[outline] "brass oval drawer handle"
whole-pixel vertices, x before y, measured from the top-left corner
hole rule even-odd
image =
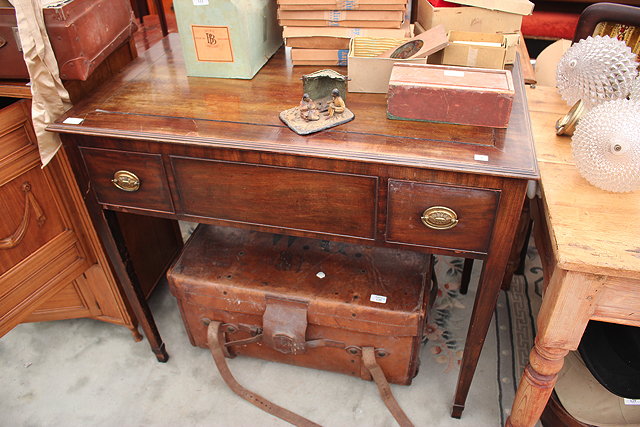
[[[425,210],[422,215],[421,219],[424,225],[430,228],[438,230],[444,230],[453,228],[459,223],[456,212],[449,208],[441,206],[434,206]]]
[[[125,170],[121,170],[114,173],[114,177],[111,181],[116,187],[124,191],[131,192],[137,191],[140,187],[141,183],[139,178],[133,173]]]

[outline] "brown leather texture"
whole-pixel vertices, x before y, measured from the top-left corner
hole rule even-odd
[[[14,9],[7,7],[0,7],[0,39],[2,40],[0,48],[0,61],[3,65],[0,69],[0,78],[19,79],[28,79],[29,77],[27,68],[23,56],[17,33],[17,23]]]
[[[43,8],[45,25],[59,66],[61,79],[85,81],[97,67],[114,51],[131,37],[136,28],[129,0],[74,0],[58,7]],[[14,8],[9,7],[0,7],[0,38],[7,42],[0,49],[0,61],[4,66],[0,70],[0,78],[19,79],[28,79],[29,77],[19,46],[15,38],[13,29],[17,27]]]
[[[218,321],[227,324],[227,341],[247,340],[257,333],[264,334],[260,341],[226,347],[231,355],[238,354],[302,366],[338,372],[367,379],[372,379],[362,361],[362,347],[375,347],[378,362],[390,383],[409,384],[417,372],[419,361],[418,356],[429,304],[432,262],[429,255],[399,250],[295,237],[200,224],[186,245],[180,257],[168,273],[170,289],[177,299],[191,343],[207,349],[207,322]],[[372,295],[387,298],[385,303],[371,301]]]

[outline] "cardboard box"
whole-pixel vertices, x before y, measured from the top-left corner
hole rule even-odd
[[[516,58],[517,49],[520,43],[522,37],[521,33],[515,33],[511,34],[504,34],[506,46],[505,60],[505,64],[512,64],[515,62]]]
[[[514,33],[519,31],[522,23],[522,15],[474,7],[445,7],[437,8],[431,5],[428,0],[417,0],[417,20],[423,28],[427,30],[435,26],[440,24],[444,25],[447,30],[454,31],[466,31],[502,33]]]
[[[291,48],[291,58],[294,66],[297,65],[324,65],[347,66],[347,58],[349,51],[346,49],[313,49]]]
[[[448,65],[498,69],[504,69],[507,46],[507,41],[504,34],[455,31],[449,31],[449,45],[443,50],[442,59],[442,65]]]
[[[287,47],[313,49],[345,49],[348,51],[350,42],[349,38],[328,37],[320,36],[313,37],[292,37],[285,39],[285,44]]]
[[[534,4],[527,0],[450,0],[451,2],[464,5],[471,6],[517,14],[524,15],[529,15],[533,12]]]
[[[502,34],[505,36],[506,44],[505,64],[511,64],[515,63],[517,50],[522,38],[522,33],[514,33],[512,34]],[[429,57],[428,63],[442,65],[443,63],[442,58],[443,50]],[[418,35],[425,31],[419,23],[415,23],[415,34]]]
[[[188,76],[193,76],[251,79],[282,44],[281,31],[276,20],[276,6],[272,0],[209,0],[205,2],[197,2],[190,0],[174,0],[174,8]]]
[[[348,58],[348,75],[350,80],[348,86],[348,92],[383,93],[387,93],[392,68],[395,63],[407,63],[426,64],[426,58],[405,60],[376,57],[382,53],[405,42],[408,39],[393,39],[358,37],[351,40]]]
[[[316,20],[296,20],[288,19],[286,20],[282,19],[278,20],[279,24],[284,27],[289,26],[296,26],[300,27],[304,26],[315,27],[347,27],[372,28],[391,29],[400,28],[402,25],[402,20],[398,21],[372,21],[350,20],[338,21]]]
[[[284,10],[293,7],[298,7],[298,10],[317,10],[316,8],[321,7],[326,8],[320,10],[365,10],[365,8],[372,10],[390,10],[386,8],[391,7],[395,7],[391,10],[398,10],[399,7],[406,8],[407,0],[321,0],[277,0],[278,7]]]
[[[513,100],[515,93],[511,72],[507,70],[495,70],[433,65],[406,64],[394,64],[389,84],[387,115],[390,119],[415,120],[500,128],[504,128],[508,126]]]
[[[352,11],[337,10],[325,11],[321,10],[315,11],[311,10],[303,11],[290,11],[278,10],[277,15],[280,20],[322,20],[334,22],[353,20],[376,21],[402,21],[404,17],[404,11],[368,11],[364,10]]]
[[[350,39],[356,37],[370,37],[393,38],[403,39],[411,37],[411,29],[408,23],[406,22],[398,29],[366,28],[326,27],[316,27],[300,26],[302,27],[290,26],[284,27],[282,33],[285,39],[296,37],[333,37]]]
[[[334,2],[331,4],[280,4],[278,6],[279,10],[295,10],[299,11],[322,10],[395,10],[406,11],[406,2],[394,4],[364,4],[361,2],[346,2],[338,3]]]

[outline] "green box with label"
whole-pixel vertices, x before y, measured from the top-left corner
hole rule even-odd
[[[251,79],[276,51],[282,45],[282,34],[276,18],[276,0],[174,0],[174,8],[188,76]]]

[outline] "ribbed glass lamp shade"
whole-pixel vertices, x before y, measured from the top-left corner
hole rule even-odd
[[[609,100],[626,98],[630,92],[632,83],[637,74],[637,67],[636,56],[624,42],[608,36],[597,36],[584,39],[573,45],[567,50],[559,62],[557,69],[557,84],[560,95],[570,105],[574,105],[578,100],[582,100],[587,110],[604,101]]]
[[[640,101],[636,101],[624,99],[605,102],[595,107],[580,120],[573,135],[571,144],[573,156],[577,167],[581,175],[593,185],[602,189],[613,192],[628,192],[640,189]]]
[[[636,101],[640,101],[640,76],[634,79],[629,97],[631,99]]]

